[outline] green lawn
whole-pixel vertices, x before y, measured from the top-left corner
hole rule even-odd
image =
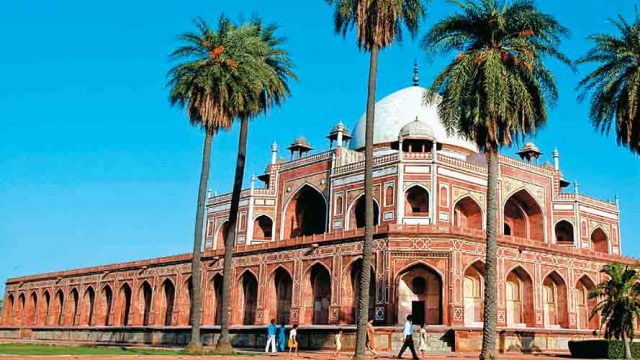
[[[179,350],[161,349],[130,348],[120,347],[79,346],[50,345],[42,344],[6,343],[0,343],[0,355],[188,355],[183,351]],[[199,354],[200,355],[215,355],[212,353]]]

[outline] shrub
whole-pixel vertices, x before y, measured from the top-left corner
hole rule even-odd
[[[576,358],[593,359],[624,359],[624,343],[620,340],[612,340],[601,339],[597,340],[569,341],[569,348],[572,357]],[[640,359],[640,343],[633,342],[631,346],[632,355],[634,359]]]

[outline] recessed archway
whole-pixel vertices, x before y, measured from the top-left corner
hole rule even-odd
[[[349,208],[349,216],[347,224],[347,230],[351,229],[364,228],[366,220],[366,213],[365,198],[363,194],[359,197],[353,202]],[[379,207],[377,202],[374,198],[373,203],[373,214],[374,226],[377,226],[379,223]]]
[[[165,279],[160,288],[161,293],[157,296],[158,300],[158,304],[157,308],[158,318],[156,322],[158,325],[171,326],[173,325],[173,317],[175,298],[175,287],[173,283],[170,279]]]
[[[78,290],[74,288],[71,292],[69,298],[69,306],[67,314],[69,315],[67,322],[68,325],[75,326],[77,323],[77,319],[79,303],[79,295]]]
[[[429,217],[429,192],[421,186],[415,185],[405,191],[405,216],[416,217]]]
[[[342,278],[342,319],[345,323],[356,324],[358,317],[358,302],[362,269],[362,259],[360,258],[350,263],[343,273]],[[375,312],[376,280],[375,273],[372,267],[370,270],[369,303],[368,316],[369,319],[374,318]]]
[[[152,306],[152,302],[153,292],[152,288],[148,282],[144,281],[139,290],[139,311],[141,315],[141,322],[144,327],[150,325],[150,317]]]
[[[111,316],[113,304],[113,292],[110,285],[105,285],[102,290],[102,307],[101,311],[102,317],[100,323],[106,326],[111,325]]]
[[[45,325],[45,326],[49,324],[50,309],[51,301],[51,297],[49,291],[50,290],[45,290],[42,297],[44,302],[42,307],[39,311],[39,324]]]
[[[563,245],[574,245],[574,232],[573,225],[569,221],[565,220],[560,220],[562,221],[557,222],[554,228],[555,232],[556,239],[556,243]]]
[[[63,325],[64,319],[64,305],[65,307],[64,296],[62,290],[58,290],[55,297],[56,302],[55,300],[54,314],[55,318],[53,322],[55,326],[56,325],[59,326]]]
[[[288,239],[301,236],[306,236],[325,233],[326,227],[326,222],[327,208],[326,201],[322,193],[310,185],[305,184],[293,195],[285,209],[283,220],[283,238]]]
[[[529,274],[521,267],[517,267],[509,272],[506,278],[506,308],[507,326],[512,327],[533,327],[535,324],[535,317],[533,301],[533,283]]]
[[[285,268],[278,266],[271,274],[269,281],[267,292],[267,306],[266,306],[268,313],[265,320],[275,319],[278,324],[286,323],[285,324],[289,323],[291,303],[292,299],[293,282],[290,273]]]
[[[599,315],[596,313],[592,318],[591,315],[593,310],[597,305],[597,298],[589,298],[589,294],[595,287],[594,282],[588,277],[585,275],[580,278],[576,284],[576,297],[577,317],[578,329],[598,329],[600,324]]]
[[[212,307],[213,311],[212,318],[212,323],[215,325],[221,325],[222,309],[222,295],[223,279],[222,275],[218,273],[212,279],[212,290],[213,294],[212,295],[213,305]]]
[[[242,307],[242,325],[254,325],[257,307],[257,298],[258,282],[256,276],[250,271],[245,271],[241,278],[241,299],[240,303]]]
[[[177,325],[182,326],[191,325],[191,308],[192,294],[191,277],[183,282],[182,287],[179,292],[179,303],[178,307],[179,311],[178,316],[178,321]]]
[[[95,324],[95,292],[93,287],[89,286],[85,291],[83,298],[83,302],[81,314],[81,318],[80,325],[87,325],[91,326]]]
[[[473,198],[467,196],[457,201],[457,202],[454,208],[454,225],[462,228],[483,230],[483,217],[481,208]]]
[[[254,220],[253,237],[254,240],[273,240],[272,232],[273,234],[273,222],[271,218],[266,215],[260,215]]]
[[[329,313],[331,301],[331,295],[332,285],[331,274],[328,268],[320,262],[317,262],[309,267],[305,273],[304,278],[302,298],[302,303],[304,307],[303,318],[303,323],[322,324],[329,324]]]
[[[545,278],[543,282],[543,307],[544,323],[547,328],[559,327],[568,328],[569,323],[568,314],[568,310],[567,291],[565,282],[557,272],[553,271],[547,276]]]
[[[14,321],[14,298],[13,294],[9,294],[7,298],[7,302],[4,307],[3,312],[4,310],[4,322],[2,323],[9,325],[13,325]]]
[[[484,263],[480,261],[476,261],[465,270],[464,277],[464,321],[466,326],[479,326],[483,323],[484,305],[483,301],[484,297],[484,283],[485,267]]]
[[[119,313],[118,314],[119,321],[118,324],[124,326],[128,326],[130,321],[131,299],[132,292],[130,287],[128,283],[124,283],[120,288],[118,298]]]
[[[397,323],[402,324],[405,320],[407,315],[411,314],[413,317],[413,323],[417,325],[422,324],[432,325],[441,324],[443,320],[442,307],[442,278],[436,271],[424,264],[420,263],[412,266],[402,272],[398,278],[397,291],[398,300]]]
[[[225,241],[226,237],[229,232],[229,228],[230,226],[229,221],[225,221],[220,225],[219,225],[216,232],[216,236],[215,240],[217,249],[223,249],[225,246]]]
[[[544,218],[542,209],[535,199],[531,195],[528,191],[522,189],[511,195],[505,203],[504,208],[504,214],[505,234],[508,235],[540,241],[544,241]],[[507,234],[507,227],[509,230]]]
[[[38,297],[36,293],[37,292],[32,292],[29,298],[29,301],[26,308],[25,315],[25,323],[28,325],[36,325],[37,321],[37,317]]]
[[[26,301],[24,293],[21,293],[18,297],[18,302],[16,307],[14,324],[17,325],[22,325],[23,323],[25,314],[24,314],[26,306]]]
[[[593,251],[603,253],[608,253],[608,237],[602,229],[598,227],[592,232],[590,237],[592,249]]]

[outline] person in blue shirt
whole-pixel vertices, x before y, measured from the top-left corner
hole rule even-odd
[[[413,315],[409,314],[406,319],[403,329],[403,335],[404,341],[400,351],[398,355],[398,359],[401,359],[404,352],[408,347],[410,349],[414,360],[418,360],[419,359],[417,355],[414,347],[413,338],[413,331],[412,316]]]
[[[272,319],[267,329],[267,340],[265,348],[265,352],[268,352],[269,345],[271,345],[271,352],[274,353],[276,352],[276,347],[275,349],[276,341],[276,336],[277,328],[275,324],[275,319]]]
[[[280,327],[278,329],[278,347],[280,352],[285,352],[286,343],[287,341],[286,334],[286,330],[285,323],[282,323]]]

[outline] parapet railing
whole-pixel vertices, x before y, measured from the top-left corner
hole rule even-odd
[[[327,150],[329,151],[322,152],[304,157],[281,164],[281,171],[289,170],[293,168],[305,165],[316,162],[323,161],[331,159],[331,155],[333,154],[334,150]]]
[[[364,161],[357,162],[337,167],[333,169],[333,174],[338,175],[352,172],[362,170],[364,169]],[[377,157],[374,158],[373,165],[376,166],[382,165],[395,162],[398,160],[398,154],[396,153],[389,154]]]

